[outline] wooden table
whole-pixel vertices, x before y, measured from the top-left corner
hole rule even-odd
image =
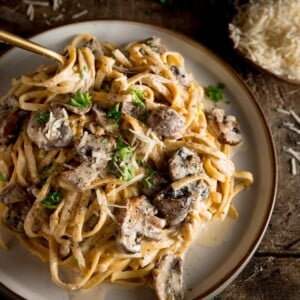
[[[228,23],[235,11],[231,1],[181,1],[135,0],[97,0],[77,1],[65,0],[57,9],[53,11],[53,1],[40,0],[51,4],[47,6],[34,5],[34,17],[27,14],[29,5],[19,0],[0,0],[0,27],[20,35],[26,37],[60,25],[86,20],[105,19],[122,19],[140,21],[158,25],[186,34],[200,42],[215,52],[232,66],[243,78],[261,105],[272,132],[277,151],[279,176],[276,204],[269,227],[258,249],[248,265],[235,281],[214,299],[222,300],[227,299],[300,299],[300,243],[299,204],[300,184],[299,175],[295,176],[291,175],[290,156],[283,150],[283,146],[289,146],[299,151],[299,135],[287,130],[283,125],[283,120],[287,118],[276,110],[277,108],[294,109],[299,115],[300,111],[300,87],[286,83],[258,71],[250,66],[235,53],[227,36]],[[2,45],[0,51],[6,50],[7,46]],[[300,168],[298,163],[298,175]]]

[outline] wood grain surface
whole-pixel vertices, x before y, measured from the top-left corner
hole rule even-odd
[[[105,19],[122,19],[139,21],[162,26],[185,34],[200,42],[209,48],[230,64],[242,77],[256,97],[262,108],[272,132],[277,152],[279,179],[275,208],[267,231],[256,253],[248,265],[235,281],[215,298],[219,300],[236,299],[300,299],[300,226],[299,221],[300,167],[298,163],[298,175],[294,177],[291,173],[290,155],[284,151],[284,147],[292,147],[298,151],[300,150],[299,135],[290,131],[283,126],[283,121],[291,121],[290,117],[278,112],[276,108],[292,109],[300,115],[300,86],[289,84],[256,70],[236,54],[228,37],[228,23],[235,12],[233,1],[223,0],[190,1],[122,0],[96,0],[78,1],[64,0],[58,9],[53,10],[53,1],[42,0],[50,6],[34,6],[34,18],[32,21],[27,14],[29,5],[22,1],[12,0],[8,1],[0,0],[0,28],[5,29],[25,37],[29,37],[42,31],[62,25],[86,20]],[[0,44],[0,53],[9,48],[5,45]]]

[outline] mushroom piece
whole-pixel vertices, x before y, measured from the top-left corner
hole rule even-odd
[[[203,172],[203,168],[201,160],[198,154],[195,152],[191,150],[186,147],[181,147],[173,154],[169,161],[169,172],[172,180],[178,180],[190,175]]]
[[[103,169],[96,165],[95,165],[90,161],[85,161],[78,166],[73,169],[66,171],[61,172],[60,178],[59,179],[61,184],[67,184],[66,188],[68,187],[75,190],[80,192],[85,190],[93,181],[100,177],[100,175],[99,175],[103,170]]]
[[[127,100],[122,103],[121,113],[128,115],[140,120],[145,118],[147,111],[145,106],[140,106],[132,101],[133,100]]]
[[[48,112],[36,112],[32,114],[28,123],[27,129],[27,133],[29,137],[39,148],[43,148],[47,150],[54,148],[61,148],[66,147],[72,142],[73,134],[68,122],[68,115],[65,109],[57,108],[52,109]]]
[[[149,126],[159,135],[168,138],[176,139],[181,137],[185,128],[186,122],[184,117],[180,113],[173,109],[164,105],[163,107],[153,110],[150,114],[147,121]]]
[[[171,72],[173,73],[177,80],[180,85],[184,87],[189,87],[190,84],[192,80],[192,76],[188,73],[186,71],[183,67],[179,67],[174,65],[170,67]]]
[[[92,39],[88,40],[84,46],[90,49],[94,55],[95,57],[95,59],[99,59],[102,55],[103,57],[103,52],[101,44],[95,39],[94,38],[90,38]]]
[[[157,265],[152,272],[154,289],[156,293],[159,300],[179,300],[183,299],[183,265],[182,258],[172,253],[168,253],[162,257],[159,261]]]
[[[179,224],[185,220],[191,208],[193,203],[197,201],[201,201],[207,198],[209,194],[209,188],[206,183],[202,180],[196,180],[180,188],[181,189],[174,190],[171,185],[161,191],[154,197],[153,204],[158,210],[161,216],[166,219],[168,226],[175,226]]]
[[[28,212],[32,206],[33,200],[33,196],[24,189],[18,184],[14,184],[8,186],[1,191],[0,196],[0,202],[4,203],[8,208],[8,209],[4,217],[4,220],[7,226],[12,230],[18,232],[24,232],[24,221]]]
[[[162,217],[166,219],[168,226],[175,226],[179,224],[185,220],[187,216],[190,209],[191,205],[193,199],[192,194],[188,186],[185,186],[180,189],[175,190],[170,186],[158,193],[154,199],[153,204],[158,210]]]
[[[148,200],[145,195],[140,196],[132,197],[126,200],[126,208],[120,208],[118,216],[119,224],[116,240],[120,250],[130,253],[136,253],[140,252],[141,248],[140,242],[143,237],[154,240],[159,240],[163,238],[163,232],[162,230],[166,223],[164,220],[155,216],[156,211],[152,204]]]
[[[78,115],[82,115],[88,113],[90,110],[92,106],[92,102],[89,103],[86,107],[80,106],[74,106],[69,103],[74,95],[75,94],[69,93],[65,94],[59,94],[54,97],[50,102],[50,107],[52,108],[63,107],[67,110],[73,113]]]
[[[230,145],[236,145],[240,143],[242,138],[240,131],[238,126],[239,124],[235,116],[229,115],[225,115],[225,113],[223,109],[219,108],[214,108],[211,112],[207,113],[207,116],[208,124],[212,130],[214,135],[216,135],[220,142],[226,143]]]
[[[106,111],[104,110],[96,104],[94,104],[92,110],[95,115],[96,123],[103,127],[106,132],[111,134],[116,132],[118,130],[118,126],[117,122],[113,118],[109,118],[107,115]]]
[[[26,113],[22,110],[19,108],[19,104],[16,98],[12,97],[9,97],[2,100],[0,106],[0,118],[1,122],[0,127],[0,144],[4,144],[12,142],[17,136],[23,119]]]
[[[82,138],[76,148],[78,156],[82,163],[70,170],[62,172],[60,178],[62,182],[67,184],[78,191],[82,191],[88,186],[95,180],[100,177],[101,178],[105,176],[106,172],[106,168],[108,163],[111,159],[111,155],[113,150],[115,146],[115,141],[111,138],[98,136],[85,132]]]
[[[91,160],[96,164],[105,168],[107,163],[111,158],[112,153],[115,148],[116,144],[115,140],[111,137],[105,136],[98,136],[94,134],[91,134],[85,131],[81,139],[77,145],[76,144],[76,149],[77,153],[82,161]]]
[[[168,176],[167,174],[163,174],[159,172],[154,171],[153,174],[153,176],[150,176],[144,180],[141,184],[141,189],[142,193],[149,197],[153,197],[169,183]]]

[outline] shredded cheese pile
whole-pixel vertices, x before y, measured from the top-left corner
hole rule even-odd
[[[300,0],[250,0],[249,3],[240,7],[237,14],[229,25],[230,37],[234,43],[234,47],[241,51],[246,57],[263,68],[266,69],[279,76],[283,76],[293,80],[300,79],[300,20]]]

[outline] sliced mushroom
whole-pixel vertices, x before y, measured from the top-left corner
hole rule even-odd
[[[170,186],[159,192],[155,197],[153,201],[154,206],[158,209],[159,213],[162,217],[166,219],[168,226],[175,226],[183,222],[187,218],[188,214],[192,207],[192,204],[196,201],[201,201],[207,198],[209,194],[209,188],[206,183],[202,180],[198,180],[190,183],[186,185],[179,189],[175,190]]]
[[[77,153],[80,160],[81,164],[68,171],[64,171],[61,173],[60,180],[64,183],[66,183],[78,191],[82,191],[86,189],[92,182],[98,178],[103,178],[106,174],[106,168],[108,163],[111,159],[111,154],[115,146],[114,140],[105,136],[101,137],[85,132],[80,142],[76,147]]]
[[[175,66],[171,66],[170,69],[172,73],[173,73],[177,80],[180,85],[184,87],[189,87],[190,84],[192,80],[192,76],[186,72],[186,70],[182,67]]]
[[[136,196],[138,197],[133,197],[126,200],[126,208],[121,208],[118,216],[119,224],[119,228],[117,234],[116,240],[118,245],[121,250],[130,253],[136,253],[140,252],[141,248],[140,242],[143,237],[154,240],[160,240],[163,236],[163,232],[162,230],[165,225],[165,220],[162,219],[155,216],[156,211],[152,204],[148,200],[145,196]]]
[[[103,52],[101,44],[95,39],[93,38],[92,37],[89,41],[88,40],[84,46],[89,48],[92,52],[97,60],[98,59],[102,56],[103,56]]]
[[[72,142],[73,134],[68,122],[68,115],[65,109],[61,109],[57,107],[53,109],[48,112],[36,112],[31,115],[27,128],[27,133],[29,137],[39,148],[43,148],[47,150],[54,148],[61,148],[66,147]],[[41,118],[40,119],[41,114],[48,114],[46,120]]]
[[[197,201],[201,201],[207,198],[210,192],[210,190],[207,184],[202,180],[197,180],[188,185],[188,187],[191,192],[191,194],[192,202]]]
[[[0,202],[4,203],[8,208],[8,209],[4,217],[4,220],[6,224],[11,230],[19,232],[24,232],[24,221],[28,212],[32,206],[33,200],[33,196],[18,184],[14,184],[6,187],[0,194]]]
[[[185,128],[186,123],[184,116],[183,116],[175,110],[167,106],[163,106],[163,107],[153,110],[150,114],[147,121],[149,126],[159,135],[168,138],[176,139],[181,137]]]
[[[103,169],[96,165],[95,165],[90,161],[85,161],[78,166],[73,169],[67,171],[63,171],[61,174],[59,179],[61,184],[67,184],[68,187],[76,190],[77,191],[83,191],[95,180],[100,177],[100,173],[104,170]]]
[[[145,118],[147,111],[145,106],[140,106],[135,103],[131,100],[127,100],[122,103],[121,113],[131,116],[137,119],[145,119]]]
[[[163,256],[158,263],[158,264],[152,272],[154,287],[156,293],[159,300],[179,300],[183,299],[183,265],[182,258],[171,253],[170,253]]]
[[[111,155],[116,145],[115,141],[112,137],[104,136],[98,136],[94,134],[91,134],[85,131],[80,141],[76,146],[77,153],[82,160],[91,160],[97,165],[106,167],[107,162],[111,159]]]
[[[190,209],[193,198],[191,197],[192,193],[187,185],[182,188],[177,190],[173,190],[171,185],[156,195],[153,202],[154,205],[158,210],[162,217],[166,219],[168,226],[175,226],[179,224],[185,220],[187,216]]]
[[[3,99],[0,105],[0,121],[1,119],[0,128],[0,144],[4,144],[12,142],[17,136],[23,119],[26,114],[27,113],[19,108],[19,104],[16,98],[12,97],[10,97],[8,98]]]
[[[242,139],[242,137],[238,126],[239,124],[235,116],[229,115],[225,115],[225,113],[223,109],[219,108],[214,108],[211,112],[207,113],[207,117],[208,123],[213,132],[221,142],[226,143],[232,145],[236,145],[240,143]]]
[[[75,114],[81,115],[85,114],[89,112],[92,106],[92,102],[91,102],[85,107],[79,106],[81,107],[71,105],[70,102],[74,94],[70,93],[66,93],[68,94],[59,94],[54,97],[50,102],[50,107],[55,108],[59,107],[63,107],[67,110]]]
[[[141,184],[141,189],[142,193],[149,197],[153,197],[155,195],[166,186],[169,182],[168,176],[169,175],[158,172],[156,172],[150,177],[145,179]]]
[[[191,150],[186,147],[181,147],[173,154],[169,161],[169,172],[172,180],[178,180],[190,175],[198,173],[203,172],[203,168],[201,160],[198,154],[195,152]]]
[[[114,119],[108,117],[106,111],[96,104],[94,104],[92,110],[93,111],[95,115],[96,123],[103,127],[106,132],[111,134],[116,132],[118,129],[118,125]]]

